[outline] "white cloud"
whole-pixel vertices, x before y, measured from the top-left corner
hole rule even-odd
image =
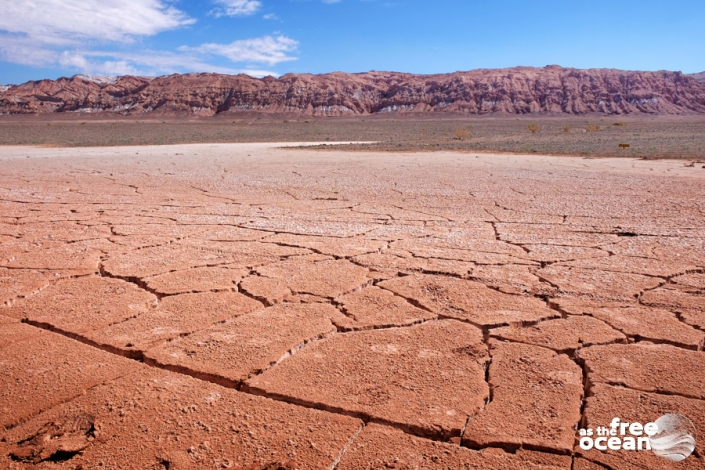
[[[76,68],[86,72],[91,72],[89,63],[85,56],[67,51],[61,53],[58,59],[58,63],[63,67],[72,68]]]
[[[206,44],[196,47],[190,47],[184,46],[180,48],[181,51],[212,55],[223,56],[234,62],[257,62],[266,63],[271,66],[281,62],[295,60],[295,58],[287,54],[296,50],[299,42],[281,35],[276,37],[266,36],[259,38],[240,40],[235,41],[229,44],[220,44],[212,43]]]
[[[129,51],[90,50],[86,49],[58,50],[38,47],[23,40],[14,39],[10,47],[3,42],[0,46],[0,60],[32,66],[45,67],[59,66],[65,69],[74,70],[79,73],[114,76],[119,75],[135,75],[152,76],[176,73],[203,72],[234,74],[244,73],[256,77],[269,75],[278,76],[277,72],[250,67],[239,68],[215,65],[204,60],[204,54],[196,50],[162,51],[149,50]]]
[[[134,65],[134,61],[125,60],[125,58],[114,57],[108,54],[98,53],[101,60],[95,60],[90,57],[95,53],[87,53],[64,51],[58,57],[57,61],[60,66],[67,68],[76,69],[84,73],[114,76],[125,75],[141,75],[140,70]]]
[[[130,74],[151,76],[175,73],[198,72],[207,72],[229,74],[247,73],[252,76],[264,76],[268,75],[279,76],[276,72],[265,70],[257,70],[250,67],[242,68],[236,68],[213,65],[203,60],[202,55],[191,51],[170,52],[166,51],[144,51],[140,53],[100,52],[89,52],[84,55],[94,61],[97,67],[93,73],[111,74],[102,59],[109,58],[115,61],[133,65],[137,67],[138,73]]]
[[[195,22],[182,12],[159,0],[0,0],[0,30],[25,36],[39,42],[47,44],[70,44],[87,39],[110,41],[127,41],[137,36],[151,35]]]
[[[244,73],[254,76],[278,75],[274,72],[250,65],[257,63],[271,65],[295,59],[291,54],[297,47],[297,41],[280,35],[276,37],[267,36],[236,41],[229,44],[205,44],[194,47],[184,47],[170,51],[140,49],[139,38],[190,24],[196,21],[169,5],[171,0],[0,0],[0,61],[4,61],[38,67],[57,67],[87,74],[116,75],[155,75],[192,72],[209,72],[233,74]],[[254,11],[259,8],[260,2],[252,0],[226,0],[223,4],[241,12]],[[232,63],[246,63],[247,67],[239,68],[211,64],[207,59],[228,58]]]
[[[125,60],[121,60],[109,61],[109,60],[102,63],[99,72],[103,74],[111,76],[130,75],[139,75],[139,70]]]
[[[258,0],[215,0],[218,4],[222,5],[223,9],[217,11],[217,15],[236,16],[247,16],[255,13],[261,8],[261,2]]]
[[[32,66],[43,66],[56,61],[56,51],[43,47],[35,42],[24,37],[4,36],[0,35],[0,60]]]

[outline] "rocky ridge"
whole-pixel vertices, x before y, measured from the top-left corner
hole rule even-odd
[[[696,81],[703,83],[705,83],[705,72],[702,72],[698,73],[690,74],[689,76],[693,77]]]
[[[705,113],[705,84],[698,82],[702,78],[675,72],[637,72],[608,69],[583,70],[550,66],[543,68],[520,67],[494,70],[485,69],[436,75],[418,75],[390,72],[310,74],[289,74],[276,78],[270,76],[259,79],[244,75],[197,74],[173,75],[154,78],[123,76],[112,79],[82,75],[54,80],[32,81],[0,90],[0,114],[57,113],[68,112],[87,113],[106,112],[130,115],[149,113],[169,114],[212,115],[227,112],[295,113],[310,116],[364,115],[386,113],[418,113],[443,112],[469,114],[507,113],[512,114],[548,113],[586,114],[593,112],[609,114],[682,114]]]

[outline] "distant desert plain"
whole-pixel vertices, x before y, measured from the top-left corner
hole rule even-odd
[[[243,75],[193,74],[149,78],[128,76],[113,78],[82,75],[56,80],[44,80],[0,88],[0,145],[106,146],[220,142],[303,142],[362,141],[375,143],[348,148],[364,150],[454,150],[612,157],[705,159],[705,84],[701,74],[687,75],[677,72],[637,72],[608,69],[581,70],[550,66],[543,68],[522,67],[431,75],[373,72],[357,74],[334,73],[322,75],[294,74],[258,79]]]

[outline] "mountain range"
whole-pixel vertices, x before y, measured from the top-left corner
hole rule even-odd
[[[432,75],[419,75],[391,72],[308,74],[288,74],[277,78],[270,76],[259,79],[244,75],[229,75],[205,73],[177,74],[152,78],[135,76],[105,77],[81,75],[53,80],[30,81],[20,85],[0,86],[0,114],[65,113],[112,113],[126,115],[193,115],[206,116],[234,112],[287,113],[314,116],[427,113],[489,114],[498,113],[517,115],[538,113],[583,115],[588,113],[621,114],[705,114],[705,73],[689,75],[670,71],[644,72],[609,69],[578,69],[548,66],[543,68],[519,67],[504,69],[487,69]]]

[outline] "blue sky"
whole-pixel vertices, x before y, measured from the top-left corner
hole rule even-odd
[[[558,65],[581,68],[605,67],[633,70],[680,70],[687,73],[705,71],[705,1],[701,0],[591,0],[586,2],[543,0],[528,1],[502,0],[173,0],[0,0],[0,83],[6,84],[85,73],[103,75],[141,74],[146,75],[193,72],[245,73],[256,76],[296,73],[356,72],[387,70],[417,73],[441,73],[482,68]]]

